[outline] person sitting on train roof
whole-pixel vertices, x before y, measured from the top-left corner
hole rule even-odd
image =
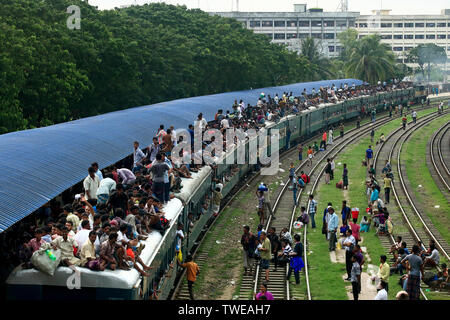
[[[80,259],[74,256],[74,247],[78,249],[78,244],[75,239],[68,237],[68,229],[64,226],[61,228],[62,236],[58,237],[51,242],[52,247],[56,250],[57,249],[61,250],[61,264],[68,267],[75,265],[76,266],[80,265],[81,261]]]

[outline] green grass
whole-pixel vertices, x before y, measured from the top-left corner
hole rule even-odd
[[[430,173],[425,157],[427,150],[427,143],[435,131],[450,120],[450,115],[437,119],[424,127],[416,131],[407,142],[402,151],[401,157],[401,161],[405,163],[407,177],[413,189],[414,194],[420,204],[422,204],[422,208],[445,240],[450,243],[449,219],[448,214],[450,211],[450,205],[436,184]],[[439,205],[439,208],[435,208],[434,205]],[[420,184],[422,188],[416,187]]]

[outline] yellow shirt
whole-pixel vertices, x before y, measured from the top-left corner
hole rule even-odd
[[[390,267],[388,263],[386,261],[384,264],[380,265],[380,269],[378,275],[380,279],[387,283],[389,282],[390,271]]]
[[[392,180],[390,178],[386,177],[384,179],[384,188],[391,188],[391,182]]]
[[[95,247],[93,243],[88,239],[83,245],[81,249],[80,255],[81,259],[81,265],[83,266],[89,261],[88,258],[90,258],[95,259],[96,257],[95,251]]]

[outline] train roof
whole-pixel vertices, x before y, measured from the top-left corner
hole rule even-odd
[[[136,269],[127,270],[115,270],[93,271],[84,267],[77,267],[81,274],[80,281],[80,286],[83,288],[91,287],[125,289],[132,289],[139,283],[140,275]],[[10,285],[38,285],[61,286],[66,286],[67,278],[73,274],[73,270],[67,267],[60,266],[56,269],[53,277],[42,272],[36,269],[26,269],[16,268],[9,276],[6,283]],[[146,240],[140,240],[141,244],[145,244],[145,247],[139,256],[145,264],[150,265],[165,239],[169,235],[167,231],[163,237],[158,231],[151,232]],[[171,227],[178,222],[178,217],[183,209],[182,202],[178,199],[171,199],[164,207],[165,217],[171,220]]]
[[[126,157],[131,153],[133,141],[138,140],[143,147],[149,145],[160,124],[177,128],[185,128],[197,118],[198,113],[202,112],[207,121],[213,118],[217,110],[230,108],[235,99],[255,103],[261,92],[273,96],[277,93],[290,92],[301,93],[304,89],[308,92],[321,86],[348,84],[362,85],[362,81],[354,79],[340,79],[323,81],[299,83],[289,85],[217,94],[176,100],[118,111],[45,127],[21,131],[0,135],[0,169],[3,174],[0,178],[0,232],[2,232],[87,176],[87,169],[93,161],[99,163],[100,168],[104,168]]]

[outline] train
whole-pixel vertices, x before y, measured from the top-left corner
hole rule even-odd
[[[170,200],[163,210],[167,219],[172,220],[164,235],[153,231],[145,242],[145,247],[141,254],[142,260],[153,268],[149,277],[143,277],[134,269],[127,271],[121,270],[96,272],[85,268],[79,268],[81,274],[78,287],[68,286],[68,280],[74,271],[65,267],[58,267],[53,278],[35,269],[22,270],[17,267],[7,279],[7,299],[12,300],[34,299],[39,300],[54,299],[75,300],[131,300],[168,299],[174,287],[177,276],[181,271],[176,262],[176,235],[178,223],[182,223],[189,236],[183,242],[181,252],[184,257],[192,250],[207,225],[213,221],[214,217],[210,205],[205,210],[205,204],[212,195],[213,187],[218,180],[223,184],[222,193],[224,198],[230,195],[235,187],[255,169],[252,164],[238,165],[223,161],[213,169],[209,166],[204,166],[196,173],[192,174],[192,179],[182,179],[182,191],[175,194],[175,198]],[[324,104],[301,111],[297,114],[284,117],[277,122],[266,122],[265,128],[270,136],[272,130],[280,129],[279,150],[286,150],[287,139],[286,132],[288,126],[291,132],[290,139],[291,145],[305,140],[331,126],[336,126],[341,122],[351,121],[361,115],[362,106],[374,107],[380,113],[385,107],[385,101],[390,103],[408,105],[417,98],[417,94],[421,92],[419,87],[408,86],[408,88],[379,93],[373,96],[363,96],[346,100],[335,104]],[[192,227],[189,223],[188,216],[190,212],[197,219]],[[236,156],[236,148],[229,153],[223,155],[223,159]],[[246,148],[246,159],[248,159],[248,148]]]

